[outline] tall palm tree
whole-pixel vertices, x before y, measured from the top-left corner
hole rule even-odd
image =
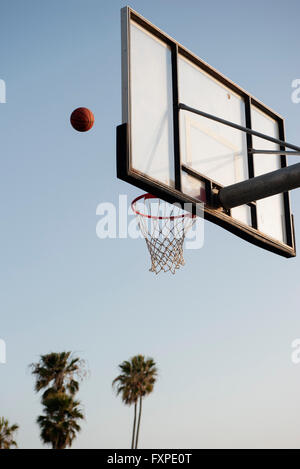
[[[142,409],[142,401],[144,397],[152,392],[155,384],[157,373],[156,364],[152,358],[145,359],[144,355],[138,355],[131,358],[130,360],[122,362],[119,366],[121,373],[114,379],[112,383],[117,395],[121,395],[122,400],[125,405],[134,405],[134,414],[131,449],[138,447],[138,442]],[[137,407],[139,401],[139,411],[138,422],[136,426]]]
[[[11,425],[10,426],[8,420],[3,417],[0,417],[0,449],[11,449],[11,447],[17,447],[17,443],[14,439],[14,433],[18,430],[19,426],[17,424]]]
[[[137,429],[136,435],[135,448],[138,449],[138,442],[140,426],[141,417],[142,409],[142,401],[144,397],[152,393],[156,380],[157,374],[157,370],[155,361],[151,358],[145,359],[143,356],[139,355],[137,356],[138,362],[138,368],[139,370],[137,382],[138,382],[139,407],[139,413]]]
[[[40,416],[36,419],[41,429],[41,437],[44,443],[52,445],[52,449],[65,449],[66,447],[70,447],[77,434],[81,429],[77,421],[84,418],[84,417],[79,407],[80,403],[72,398],[74,396],[69,396],[64,393],[54,393],[46,398],[44,401],[44,409],[45,415]]]
[[[121,395],[122,400],[124,404],[129,406],[134,405],[134,416],[132,436],[132,441],[131,448],[134,449],[135,440],[136,422],[137,404],[138,400],[137,387],[135,383],[135,379],[136,375],[134,367],[134,358],[130,359],[132,360],[122,362],[119,367],[121,374],[117,376],[114,380],[112,384],[116,391],[116,395]]]
[[[45,355],[41,355],[39,363],[31,364],[32,374],[36,377],[35,392],[45,390],[42,395],[41,400],[44,410],[44,415],[38,417],[37,421],[41,430],[41,439],[46,444],[51,444],[53,449],[64,449],[69,446],[70,447],[80,429],[78,421],[84,418],[83,414],[79,407],[80,402],[74,399],[75,394],[79,391],[79,382],[86,374],[85,362],[77,357],[73,357],[70,351],[60,353],[52,353]]]

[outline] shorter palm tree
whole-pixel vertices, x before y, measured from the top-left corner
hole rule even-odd
[[[72,352],[51,353],[40,356],[40,361],[36,363],[31,364],[32,374],[36,376],[35,391],[38,392],[41,390],[47,388],[43,396],[47,398],[47,394],[51,394],[53,392],[59,392],[68,391],[71,395],[75,395],[79,388],[79,384],[78,380],[80,380],[86,375],[85,362],[77,357],[72,356]]]
[[[71,352],[63,352],[59,353],[52,353],[41,356],[39,362],[31,365],[32,373],[36,377],[35,388],[36,393],[44,389],[41,399],[42,404],[44,408],[44,415],[37,417],[37,422],[40,427],[40,435],[43,443],[52,445],[52,449],[64,449],[71,446],[77,434],[81,429],[78,421],[84,418],[83,414],[80,408],[80,402],[75,400],[75,396],[79,389],[79,382],[87,374],[85,361],[73,356]]]
[[[150,394],[153,390],[157,375],[157,370],[155,362],[152,358],[146,358],[142,355],[138,355],[131,358],[130,360],[122,362],[119,367],[121,374],[115,378],[112,384],[116,391],[116,395],[120,395],[125,405],[134,405],[134,416],[131,448],[133,449],[138,447],[138,442],[142,409],[142,401],[145,396]],[[139,411],[138,422],[136,426],[137,407],[139,401]]]
[[[10,425],[9,424],[8,420],[3,417],[0,417],[0,449],[11,449],[11,447],[17,447],[17,443],[14,439],[14,434],[19,428],[18,424]]]
[[[84,418],[83,414],[79,406],[80,405],[79,401],[74,400],[72,396],[69,396],[64,393],[54,393],[43,400],[44,410],[45,415],[39,416],[37,420],[41,430],[41,438],[45,444],[51,444],[53,449],[65,449],[66,447],[70,447],[77,434],[81,429],[77,421]]]

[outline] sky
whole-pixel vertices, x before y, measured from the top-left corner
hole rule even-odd
[[[300,366],[291,361],[291,342],[300,336],[299,293],[299,258],[287,259],[260,249],[206,221],[204,247],[185,252],[186,265],[175,275],[150,273],[148,253],[143,239],[98,239],[96,207],[103,202],[117,203],[120,194],[127,194],[128,202],[142,192],[117,179],[115,170],[116,128],[121,122],[121,65],[120,10],[125,4],[116,0],[51,0],[13,0],[0,2],[0,78],[6,82],[6,103],[0,103],[1,278],[1,308],[0,337],[7,345],[7,364],[0,364],[0,414],[21,426],[16,438],[20,448],[42,448],[36,419],[42,410],[29,367],[42,354],[70,350],[87,361],[90,373],[81,386],[79,395],[86,417],[73,448],[129,448],[133,409],[124,406],[114,394],[111,385],[118,372],[118,364],[138,353],[155,358],[159,372],[154,392],[144,402],[140,439],[140,448],[300,448]],[[250,7],[247,1],[137,0],[129,5],[197,55],[286,118],[286,139],[299,145],[300,105],[292,102],[292,81],[300,77],[298,24],[300,5],[297,0],[253,0]],[[75,132],[69,124],[70,112],[81,105],[90,108],[96,117],[93,130],[83,134]],[[300,231],[300,191],[290,194],[297,238]]]

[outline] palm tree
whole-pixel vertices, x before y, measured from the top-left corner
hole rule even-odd
[[[144,355],[138,355],[131,358],[130,360],[122,362],[119,367],[121,374],[116,377],[112,383],[117,395],[121,395],[122,400],[125,405],[134,405],[134,416],[131,448],[137,449],[138,443],[142,409],[142,401],[144,397],[152,392],[155,384],[157,373],[156,364],[152,358],[145,359]],[[139,409],[138,424],[136,424],[137,407],[139,401]]]
[[[47,394],[54,392],[63,392],[67,390],[72,396],[78,391],[79,387],[78,379],[81,380],[86,373],[84,361],[72,356],[71,352],[63,352],[59,353],[52,353],[44,355],[41,355],[39,363],[31,364],[32,372],[36,377],[35,391],[38,392],[43,389],[47,388],[42,397],[47,397]]]
[[[73,357],[71,352],[51,353],[46,355],[42,355],[39,362],[31,365],[32,373],[36,378],[35,391],[38,392],[44,389],[41,399],[45,414],[36,418],[41,430],[41,439],[46,444],[51,444],[53,449],[64,449],[71,446],[80,428],[78,421],[84,418],[83,414],[79,407],[81,403],[73,398],[79,389],[79,382],[86,374],[85,362],[77,357]]]
[[[74,400],[72,396],[69,396],[64,393],[54,393],[43,400],[45,415],[40,416],[36,419],[41,429],[41,437],[44,443],[52,445],[52,449],[65,449],[66,447],[70,447],[77,434],[81,429],[77,421],[84,418],[79,406],[81,402]]]
[[[130,406],[134,403],[134,416],[132,436],[132,441],[131,448],[134,448],[135,439],[136,423],[137,403],[138,399],[137,388],[135,385],[135,381],[134,358],[129,361],[125,361],[119,365],[119,367],[121,374],[115,378],[112,384],[116,391],[116,395],[121,395],[122,400],[125,404]]]
[[[140,426],[142,407],[142,401],[144,397],[150,394],[153,390],[157,375],[157,371],[156,364],[152,358],[145,360],[143,356],[139,355],[136,357],[138,360],[138,367],[140,370],[138,374],[138,378],[137,380],[138,384],[139,406],[139,413],[137,430],[136,437],[135,447],[137,450],[138,442]]]
[[[0,449],[9,449],[14,446],[15,447],[17,447],[17,443],[14,439],[14,433],[18,430],[19,426],[16,424],[10,426],[8,420],[1,416],[0,421]]]

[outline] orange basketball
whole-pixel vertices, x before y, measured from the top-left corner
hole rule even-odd
[[[70,117],[70,121],[73,128],[78,131],[80,132],[84,132],[89,130],[93,127],[94,121],[94,116],[92,112],[88,109],[84,107],[79,107],[73,111]]]

